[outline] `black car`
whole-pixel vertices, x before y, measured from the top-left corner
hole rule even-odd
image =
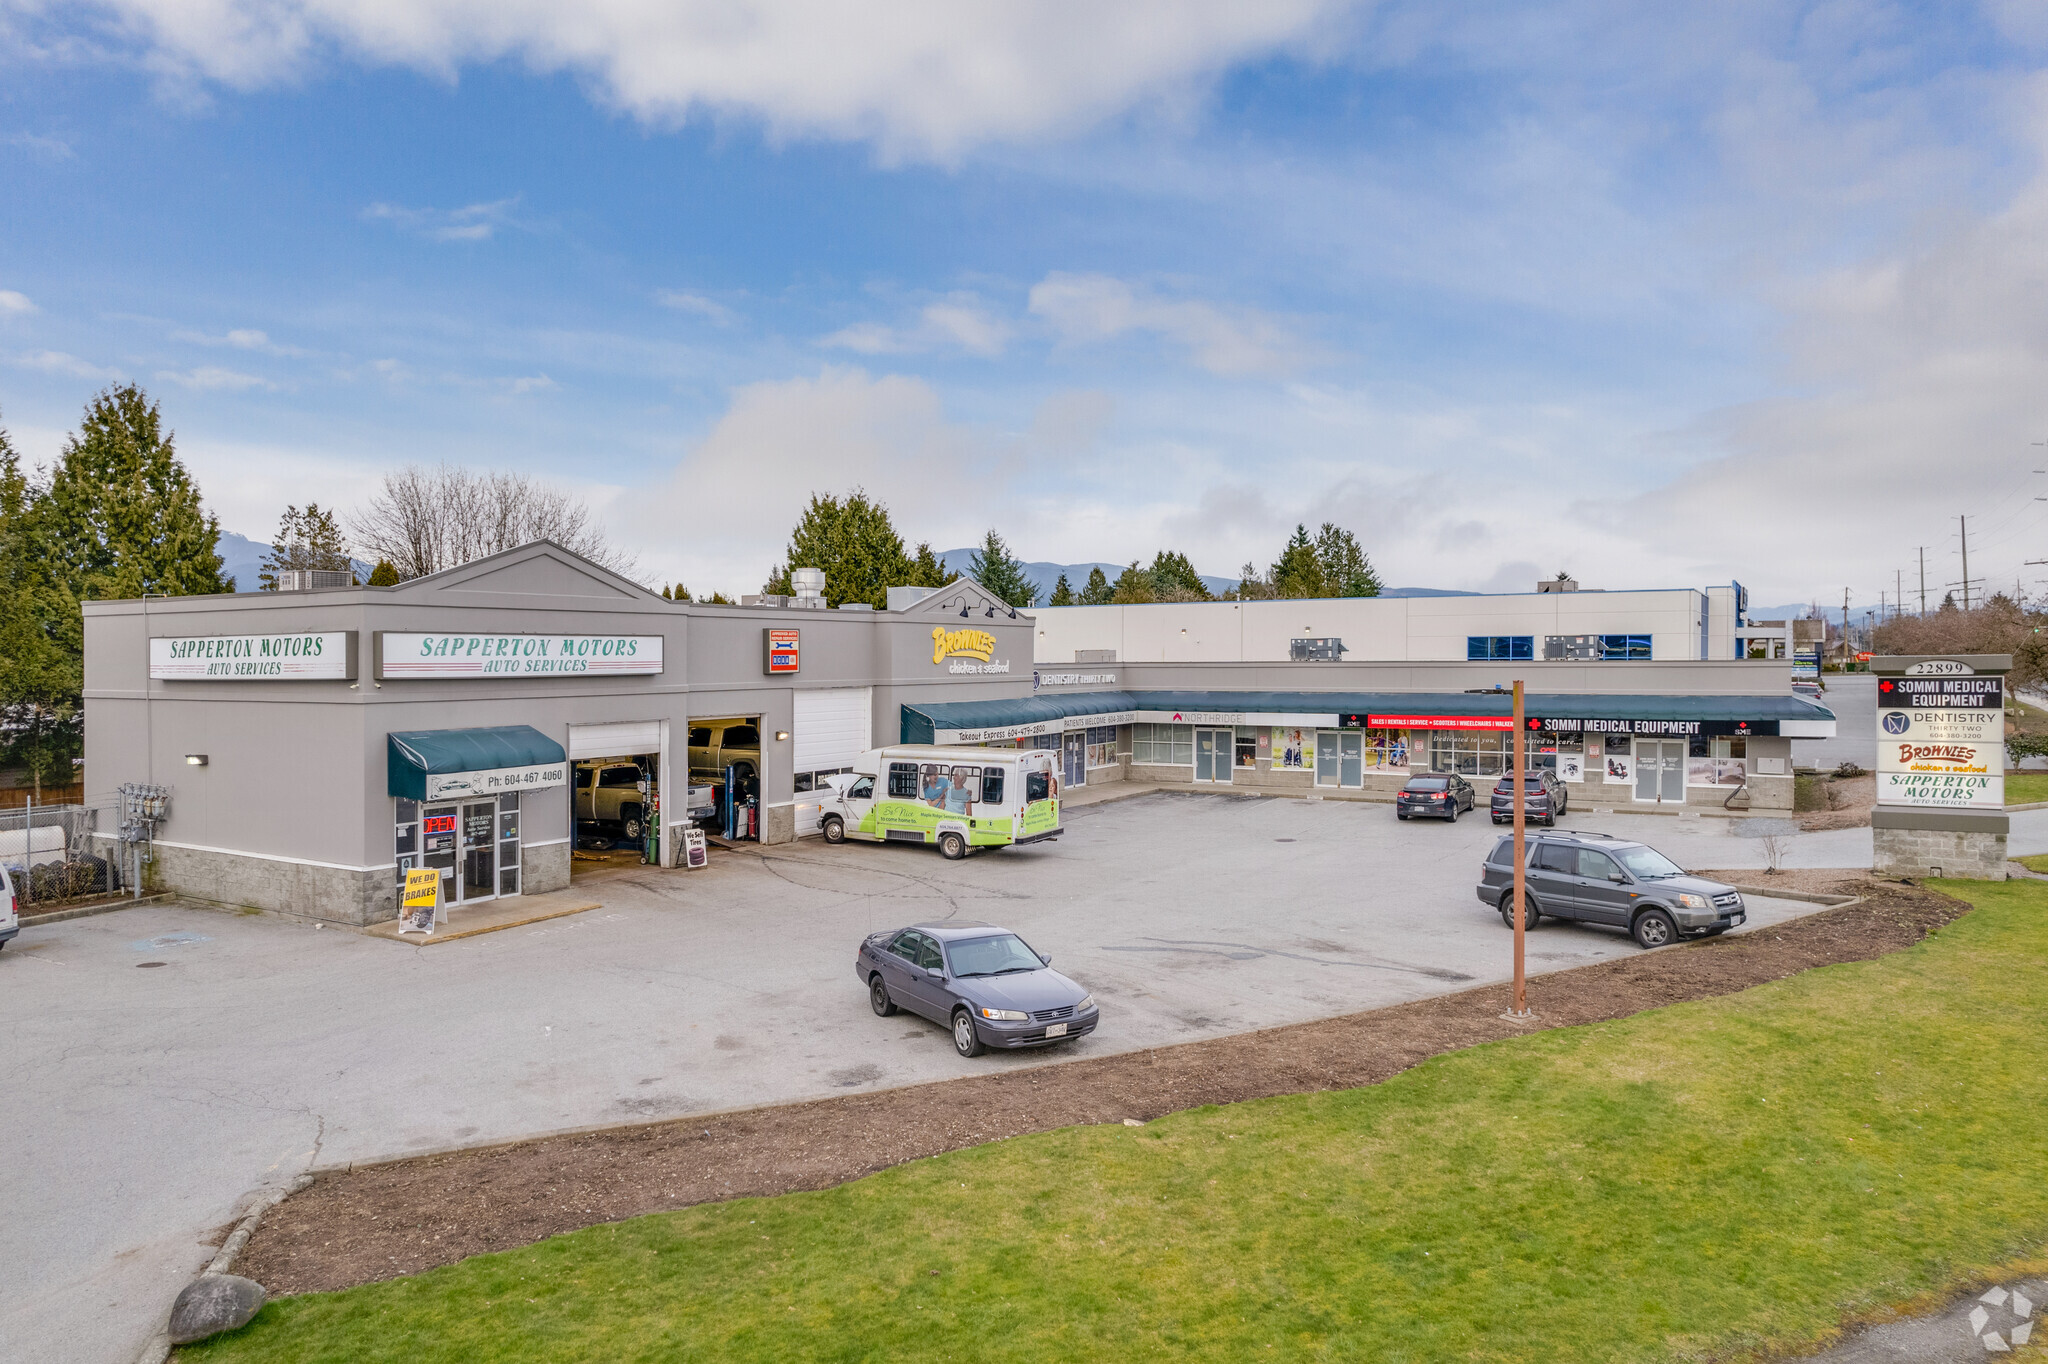
[[[1425,774],[1411,777],[1396,797],[1397,818],[1405,820],[1413,816],[1438,817],[1455,823],[1460,811],[1475,809],[1476,797],[1474,788],[1461,777],[1454,774]]]
[[[1101,1013],[1091,993],[1051,967],[1051,957],[1036,953],[1014,934],[1000,927],[971,921],[941,921],[870,935],[856,952],[855,972],[869,991],[872,1010],[883,1018],[908,1009],[948,1028],[957,1051],[964,1057],[976,1057],[989,1048],[1028,1048],[1073,1041],[1095,1030]]]
[[[1548,825],[1554,825],[1558,816],[1568,812],[1568,797],[1564,784],[1551,769],[1539,769],[1524,773],[1523,799],[1525,820],[1539,820]],[[1511,822],[1513,813],[1513,775],[1503,775],[1492,791],[1491,808],[1492,821],[1497,825]]]

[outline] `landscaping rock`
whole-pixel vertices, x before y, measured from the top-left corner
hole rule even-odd
[[[251,1279],[229,1274],[206,1274],[187,1285],[175,1301],[169,1322],[169,1338],[175,1344],[193,1343],[247,1324],[265,1303],[267,1295],[263,1287]]]

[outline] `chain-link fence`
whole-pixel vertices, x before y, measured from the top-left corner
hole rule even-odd
[[[122,846],[114,837],[99,837],[103,816],[118,821],[118,806],[68,804],[0,810],[0,864],[5,866],[15,889],[19,914],[64,907],[68,903],[108,896],[122,890]]]

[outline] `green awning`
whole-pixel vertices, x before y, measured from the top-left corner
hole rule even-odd
[[[450,730],[395,732],[388,734],[387,784],[390,796],[419,800],[440,800],[468,794],[489,794],[564,785],[568,758],[561,744],[528,725]]]

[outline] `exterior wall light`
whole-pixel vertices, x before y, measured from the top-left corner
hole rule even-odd
[[[204,767],[208,765],[208,754],[186,754],[184,760],[187,765],[197,767]]]
[[[782,742],[789,740],[789,731],[777,730],[775,733],[775,741]]]

